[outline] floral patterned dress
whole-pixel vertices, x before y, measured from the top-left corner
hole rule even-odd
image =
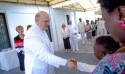
[[[106,55],[98,64],[94,71],[93,70],[92,74],[125,74],[125,53],[116,53],[114,54]]]

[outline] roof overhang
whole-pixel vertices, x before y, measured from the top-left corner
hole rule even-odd
[[[62,2],[69,1],[67,0],[0,0],[0,3],[10,3],[23,4],[35,5],[48,6],[54,5]]]
[[[99,3],[98,5],[97,0],[0,0],[0,3],[11,3],[22,4],[33,5],[48,6],[52,6],[50,7],[63,10],[67,10],[80,11],[84,11],[82,12],[94,10],[99,10],[100,8]]]
[[[85,11],[98,10],[100,9],[100,6],[97,2],[97,0],[69,0],[71,1],[67,1],[53,5],[51,6],[54,8],[65,10],[70,10],[81,11]]]

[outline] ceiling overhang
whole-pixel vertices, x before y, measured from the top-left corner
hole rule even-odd
[[[86,12],[84,11],[98,10],[100,9],[100,7],[98,3],[97,4],[97,0],[0,0],[0,3],[10,3],[23,4],[34,5],[47,6],[51,6],[53,8],[64,10],[68,10],[81,11]]]
[[[97,0],[71,0],[63,3],[59,3],[51,6],[53,7],[53,8],[65,10],[70,10],[81,11],[85,11],[98,10],[100,9],[100,6],[97,2]]]
[[[13,3],[20,4],[24,4],[37,5],[45,6],[49,6],[63,2],[67,1],[69,0],[0,0],[0,3]]]

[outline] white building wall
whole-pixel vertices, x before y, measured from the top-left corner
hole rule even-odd
[[[85,22],[86,18],[85,12],[76,12],[76,18],[77,24],[79,22],[79,18],[82,18],[82,21]]]
[[[94,20],[95,21],[96,20],[96,16],[95,11],[87,11],[85,12],[76,12],[76,14],[77,24],[79,22],[79,18],[83,18],[81,19],[85,22],[87,20],[91,20],[89,21]]]
[[[9,32],[11,42],[12,46],[12,48],[14,48],[14,44],[13,40],[16,35],[18,34],[15,29],[17,27],[15,26],[22,25],[24,28],[26,32],[26,26],[30,24],[33,25],[34,23],[35,14],[39,11],[45,11],[49,13],[51,18],[51,25],[50,23],[51,31],[52,39],[54,43],[56,50],[62,49],[64,48],[63,46],[63,42],[61,34],[61,25],[62,23],[66,23],[66,16],[68,13],[71,17],[73,21],[75,21],[74,16],[75,15],[74,12],[70,11],[55,10],[55,9],[53,10],[52,8],[39,6],[31,5],[12,4],[0,3],[0,13],[5,13],[6,17],[7,25]]]
[[[16,35],[18,34],[15,29],[17,27],[15,26],[22,25],[24,27],[24,31],[26,31],[26,26],[30,24],[33,25],[34,23],[34,19],[35,15],[38,11],[39,10],[43,10],[47,12],[49,12],[48,9],[48,7],[39,7],[35,6],[31,5],[33,6],[29,5],[23,5],[19,4],[21,5],[17,4],[19,5],[15,4],[10,4],[0,3],[0,12],[3,13],[1,12],[5,13],[6,17],[7,24],[10,36],[11,44],[12,44],[12,48],[14,48],[14,44],[13,40]]]
[[[92,21],[90,20],[95,20],[96,16],[95,15],[95,11],[89,11],[85,12],[85,17],[86,19]]]
[[[53,37],[57,39],[54,39],[55,41],[58,41],[56,42],[58,44],[58,48],[56,46],[57,50],[63,50],[64,49],[63,39],[61,34],[61,26],[62,26],[62,23],[65,23],[67,25],[67,19],[66,19],[66,15],[70,15],[70,19],[73,21],[73,23],[75,23],[75,14],[74,14],[74,11],[62,11],[62,10],[56,10],[56,9],[54,9],[52,10],[52,19],[53,19],[54,25],[53,25],[55,30],[54,30],[54,33],[56,33],[56,35],[53,35],[57,37]],[[56,35],[57,35],[57,36]],[[56,44],[55,45],[56,45]]]

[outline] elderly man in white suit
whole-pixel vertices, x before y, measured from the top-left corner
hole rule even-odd
[[[85,44],[85,36],[84,38],[85,34],[85,23],[81,21],[83,20],[80,18],[79,17],[78,29],[81,35],[82,40],[82,44]]]
[[[48,14],[46,12],[42,11],[41,11],[37,13],[35,17],[35,22],[36,24],[31,27],[27,32],[25,35],[24,42],[25,58],[25,74],[54,74],[54,67],[60,68],[58,67],[61,66],[67,66],[69,68],[76,67],[76,65],[77,63],[72,59],[67,60],[54,55],[54,48],[50,45],[50,41],[45,31],[46,30],[48,29],[50,23],[50,19]]]
[[[105,21],[101,18],[97,23],[97,36],[100,37],[98,36],[103,36],[107,35],[107,31],[105,27]]]
[[[73,51],[78,51],[79,50],[78,45],[78,39],[77,41],[78,33],[78,29],[77,25],[73,24],[72,25],[72,20],[67,21],[69,22],[68,29],[68,30],[70,37],[70,43]]]

